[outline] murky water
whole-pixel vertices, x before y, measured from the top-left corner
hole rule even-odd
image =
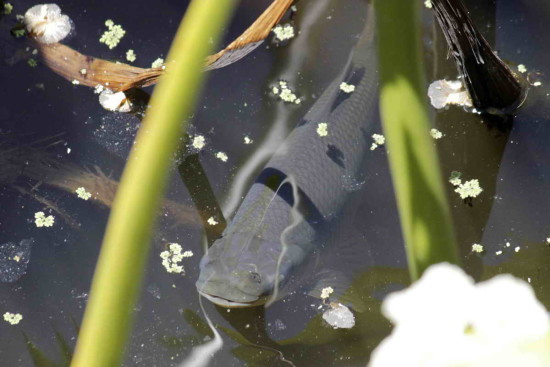
[[[135,309],[136,320],[124,365],[131,366],[177,366],[192,355],[205,357],[206,366],[316,366],[320,365],[365,366],[370,352],[390,330],[390,325],[378,312],[383,296],[408,284],[406,263],[384,147],[370,152],[364,177],[342,177],[345,188],[353,194],[354,202],[343,210],[341,224],[333,229],[328,250],[335,255],[332,266],[354,280],[349,291],[361,296],[362,310],[355,313],[357,322],[352,330],[333,330],[321,320],[321,301],[299,291],[268,307],[226,310],[200,299],[194,284],[199,274],[198,264],[206,242],[197,208],[215,199],[229,220],[266,161],[343,67],[367,16],[365,0],[301,0],[295,22],[301,34],[286,45],[280,47],[268,42],[237,64],[212,72],[194,117],[190,132],[206,136],[206,148],[181,166],[185,183],[175,169],[154,238],[141,298]],[[41,366],[40,357],[63,364],[74,345],[114,191],[139,124],[138,116],[112,113],[102,110],[91,88],[72,85],[39,63],[34,69],[26,61],[32,56],[32,45],[22,38],[16,39],[9,32],[16,22],[13,14],[0,18],[0,162],[0,272],[0,312],[19,312],[24,318],[16,327],[0,321],[0,358],[5,366]],[[547,289],[550,225],[546,219],[550,204],[549,97],[550,54],[545,49],[550,41],[545,23],[550,16],[550,7],[544,0],[532,1],[501,1],[485,7],[469,0],[478,26],[506,61],[513,65],[524,64],[543,85],[530,90],[528,99],[509,127],[454,108],[434,114],[435,125],[445,136],[434,143],[440,151],[443,174],[448,177],[451,171],[460,171],[468,178],[477,178],[485,191],[470,204],[464,203],[447,183],[448,194],[465,266],[478,280],[506,271],[531,282],[540,300],[550,309],[550,293]],[[99,1],[92,4],[60,2],[60,7],[73,19],[77,30],[66,44],[86,54],[123,62],[127,48],[136,50],[136,65],[145,67],[165,54],[187,3],[180,1],[144,3]],[[446,47],[440,31],[434,33],[432,18],[425,12],[424,39],[429,80],[457,77],[454,65],[446,57]],[[271,1],[244,0],[226,36],[226,42],[240,34]],[[170,274],[162,267],[159,255],[171,241],[196,254],[184,260],[185,276]],[[106,18],[123,25],[127,32],[120,45],[112,51],[98,42]],[[285,105],[269,95],[269,87],[282,78],[304,99],[300,106]],[[53,227],[36,227],[33,215],[40,210],[56,218]],[[87,202],[77,198],[74,189],[84,185],[96,198]],[[14,14],[21,14],[35,3],[14,0]],[[483,243],[487,253],[477,257],[470,252],[472,243]],[[214,156],[219,150],[228,154],[227,163]],[[207,228],[211,239],[216,228]],[[254,141],[244,145],[245,135]],[[9,261],[19,255],[20,262]],[[212,188],[212,198],[205,182]]]

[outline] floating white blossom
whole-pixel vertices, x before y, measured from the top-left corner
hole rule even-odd
[[[54,222],[55,219],[53,215],[45,216],[45,213],[41,211],[35,213],[35,223],[36,227],[49,227],[53,226]]]
[[[425,7],[431,9],[433,6],[431,0],[425,0],[424,3]]]
[[[484,247],[483,245],[474,243],[472,246],[472,252],[481,253],[484,251]]]
[[[61,13],[60,7],[56,4],[42,4],[31,7],[24,15],[24,21],[26,28],[30,35],[34,37],[39,43],[54,43],[59,42],[67,36],[71,30],[71,19],[66,15]]]
[[[332,294],[334,292],[333,288],[329,286],[330,287],[326,287],[321,290],[321,299],[325,299],[329,298],[330,294]]]
[[[73,81],[72,79],[72,84],[75,85],[79,85],[80,83],[78,80],[74,79]]]
[[[195,135],[192,142],[192,147],[198,150],[201,150],[205,145],[205,137],[202,135]]]
[[[100,93],[99,98],[99,102],[103,108],[110,111],[119,112],[131,112],[131,105],[124,92],[117,92],[115,93],[109,89],[105,89]]]
[[[430,135],[431,135],[433,139],[437,140],[442,138],[443,136],[442,132],[434,128],[433,127],[430,131]]]
[[[290,24],[288,23],[283,25],[279,24],[272,29],[272,31],[278,41],[283,41],[287,40],[292,39],[295,35],[294,27]]]
[[[278,86],[272,86],[271,91],[283,101],[286,102],[290,103],[299,104],[301,103],[301,99],[297,97],[297,96],[288,86],[288,82],[282,80],[278,82]]]
[[[546,240],[546,242],[549,246],[550,244],[550,237],[547,237]]]
[[[550,351],[547,342],[550,331],[550,321],[547,311],[537,299],[529,284],[508,274],[496,276],[490,280],[477,284],[457,266],[444,263],[430,266],[420,279],[407,289],[390,294],[383,302],[382,312],[395,326],[391,335],[374,350],[371,356],[370,367],[384,367],[405,366],[409,367],[494,366],[505,367],[519,366],[526,367],[547,366],[550,360]],[[533,348],[542,341],[546,341],[544,348]]]
[[[105,87],[103,85],[99,84],[94,88],[94,93],[97,94],[99,94],[105,90]]]
[[[498,256],[502,254],[503,253],[502,250],[498,250],[500,251],[496,251],[495,254]]]
[[[322,317],[325,321],[335,329],[342,328],[348,329],[353,327],[355,324],[355,319],[353,314],[349,308],[339,303],[330,303],[330,308],[324,312]]]
[[[248,145],[253,143],[253,141],[249,136],[245,136],[244,139],[244,144],[247,144]]]
[[[352,85],[345,82],[342,82],[339,87],[342,91],[349,94],[355,91],[355,85]]]
[[[537,81],[532,84],[532,85],[536,87],[538,87],[542,85],[543,84],[539,81]]]
[[[520,250],[520,246],[516,246],[518,247],[515,247],[514,251],[515,249],[515,252],[519,252]]]
[[[151,65],[152,68],[157,68],[162,67],[164,63],[164,59],[159,57],[154,61],[153,62]]]
[[[318,123],[317,130],[316,130],[318,135],[322,137],[324,137],[328,136],[328,124],[324,122],[320,123]]]
[[[527,69],[524,64],[519,64],[517,68],[520,73],[524,73],[528,70]]]
[[[207,220],[207,222],[208,224],[213,226],[218,224],[218,223],[215,219],[214,217],[209,217]]]
[[[5,321],[11,324],[11,325],[15,325],[19,323],[23,318],[23,316],[22,315],[18,313],[14,313],[6,312],[3,316]]]
[[[121,25],[116,25],[111,19],[105,20],[105,25],[108,29],[102,35],[99,41],[101,43],[103,43],[109,47],[110,50],[117,46],[122,38],[126,33],[124,29],[123,29]]]
[[[478,179],[473,179],[460,184],[459,185],[454,191],[460,195],[461,199],[471,198],[475,198],[484,190],[480,187]]]
[[[227,154],[223,152],[217,152],[215,156],[219,159],[224,162],[227,162],[228,158]]]
[[[136,59],[136,55],[133,49],[129,49],[126,53],[126,59],[131,62],[134,62]]]
[[[432,106],[439,110],[451,104],[462,106],[471,107],[472,103],[471,99],[467,91],[463,89],[463,85],[461,81],[457,81],[437,80],[430,84],[428,89],[428,93]]]
[[[371,146],[370,149],[372,151],[374,150],[380,146],[385,144],[385,139],[384,135],[378,134],[373,134],[372,137],[374,141]]]
[[[168,250],[161,252],[160,256],[162,260],[162,265],[164,266],[168,273],[185,273],[183,266],[179,264],[184,258],[193,256],[192,251],[186,251],[182,253],[182,248],[179,244],[175,243],[168,244]]]
[[[75,190],[75,191],[78,197],[84,200],[88,200],[91,196],[91,193],[86,191],[87,190],[83,187],[80,187]]]

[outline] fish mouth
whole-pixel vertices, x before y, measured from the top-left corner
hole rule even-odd
[[[257,306],[265,303],[265,299],[258,299],[254,301],[248,302],[241,302],[233,301],[217,296],[212,295],[198,290],[199,294],[215,304],[227,308],[243,308]]]

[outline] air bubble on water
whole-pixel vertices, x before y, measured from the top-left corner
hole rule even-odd
[[[342,176],[342,182],[343,188],[347,191],[351,192],[356,191],[362,188],[364,185],[366,181],[364,180],[358,180],[354,175],[350,174],[346,174]]]
[[[24,239],[18,244],[12,242],[8,242],[0,245],[0,282],[7,283],[13,283],[22,277],[25,273],[30,259],[31,251],[31,247],[33,243],[33,239]]]

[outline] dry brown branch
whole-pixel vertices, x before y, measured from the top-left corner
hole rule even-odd
[[[165,68],[141,68],[122,63],[116,63],[96,58],[82,54],[63,44],[56,43],[54,44],[40,44],[36,46],[39,50],[45,64],[62,77],[70,81],[76,80],[83,85],[94,87],[100,84],[114,91],[123,91],[133,88],[147,86],[155,84]],[[259,46],[268,35],[271,30],[279,21],[295,0],[274,0],[272,4],[263,12],[249,28],[224,49],[215,54],[208,56],[205,62],[205,70],[209,70],[224,67],[238,61]]]

